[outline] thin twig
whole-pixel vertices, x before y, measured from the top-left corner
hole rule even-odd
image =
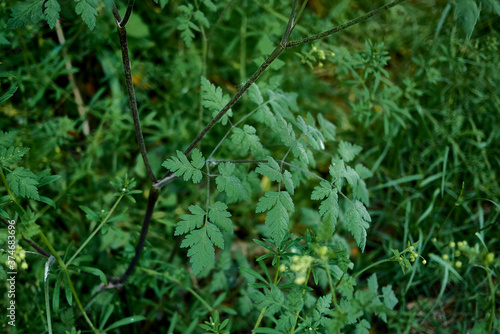
[[[397,0],[390,3],[359,17],[339,26],[335,27],[331,29],[318,34],[313,35],[296,41],[288,42],[285,46],[287,49],[293,47],[326,37],[333,34],[346,29],[352,26],[362,22],[384,10],[387,10],[407,0]]]
[[[125,28],[126,25],[131,15],[134,4],[134,0],[129,0],[128,3],[126,12],[122,20],[120,21],[119,26],[121,28]]]
[[[157,181],[149,161],[145,144],[140,122],[132,77],[131,66],[128,48],[127,35],[125,27],[120,27],[121,18],[116,5],[113,4],[112,11],[118,27],[118,31],[122,54],[122,58],[128,93],[130,106],[132,113],[137,140],[143,161],[146,167],[147,171],[152,183],[156,183]]]
[[[295,26],[294,19],[295,21],[296,12],[298,1],[299,0],[295,0],[293,5],[292,12],[290,15],[286,29],[281,41],[281,45],[284,49]]]

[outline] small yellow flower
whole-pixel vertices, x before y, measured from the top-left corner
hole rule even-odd
[[[298,285],[303,285],[305,282],[305,276],[299,276],[295,279],[294,283]]]

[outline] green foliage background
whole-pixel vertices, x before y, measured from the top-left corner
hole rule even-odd
[[[152,186],[138,148],[124,77],[120,47],[110,1],[5,1],[0,5],[0,130],[0,161],[5,181],[0,186],[0,217],[17,220],[17,326],[10,333],[41,333],[48,330],[44,277],[47,261],[25,252],[34,251],[20,234],[46,248],[40,230],[62,258],[75,266],[69,267],[74,288],[97,331],[177,333],[249,333],[263,319],[255,333],[347,332],[366,333],[483,333],[500,329],[498,285],[500,126],[500,48],[498,0],[408,1],[330,37],[290,49],[281,55],[187,157],[182,153],[280,42],[294,1],[183,1],[137,1],[127,26],[133,80],[145,142],[154,174],[159,178],[170,170],[180,176],[161,190],[142,255],[137,267],[122,287],[102,289],[103,284],[123,275],[134,255]],[[371,1],[339,1],[309,0],[290,40],[294,40],[327,30],[385,4]],[[76,304],[63,269],[55,263],[47,280],[53,332],[60,333],[90,329]],[[294,138],[272,118],[280,112],[297,134]],[[79,113],[70,72],[83,99],[84,117]],[[6,279],[8,252],[0,253],[0,278]],[[307,286],[295,283],[303,275],[299,264],[308,263]],[[0,223],[0,248],[7,250],[7,229]],[[76,251],[99,225],[101,229],[76,258]],[[62,46],[55,29],[57,17],[67,42]],[[8,306],[7,291],[2,281],[2,311]],[[285,164],[281,160],[316,174],[322,181]],[[230,127],[244,118],[243,122],[226,137]],[[126,3],[116,3],[123,15]],[[244,159],[255,163],[236,163]]]

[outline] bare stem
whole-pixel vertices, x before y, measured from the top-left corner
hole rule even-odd
[[[149,226],[154,209],[156,203],[159,196],[159,190],[155,188],[152,188],[149,193],[148,203],[140,234],[138,243],[136,247],[136,252],[134,257],[128,267],[126,271],[120,279],[120,283],[124,283],[128,278],[131,274],[137,265],[144,246]]]
[[[118,27],[118,31],[122,54],[122,58],[126,81],[129,98],[130,108],[131,108],[134,124],[137,140],[141,154],[143,160],[150,178],[153,183],[158,182],[152,170],[148,157],[141,126],[139,117],[137,103],[132,78],[131,66],[128,48],[127,35],[125,27],[121,25],[123,21],[115,5],[113,5],[112,11]],[[129,10],[131,10],[130,1],[127,10],[127,14]]]

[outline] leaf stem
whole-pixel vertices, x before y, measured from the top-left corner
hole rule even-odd
[[[65,264],[56,251],[48,239],[41,230],[39,234],[42,239],[51,252],[58,262],[66,277],[69,283],[69,286],[76,301],[77,305],[86,321],[92,330],[95,334],[99,334],[99,333],[94,326],[91,321],[88,317],[80,301],[73,284],[70,278],[67,268]]]
[[[86,246],[100,230],[108,220],[113,212],[114,212],[117,206],[123,197],[123,193],[117,200],[107,215],[101,222],[98,227],[94,229],[92,233],[79,248],[75,253],[68,261],[66,265],[69,266],[72,262],[77,256]]]

